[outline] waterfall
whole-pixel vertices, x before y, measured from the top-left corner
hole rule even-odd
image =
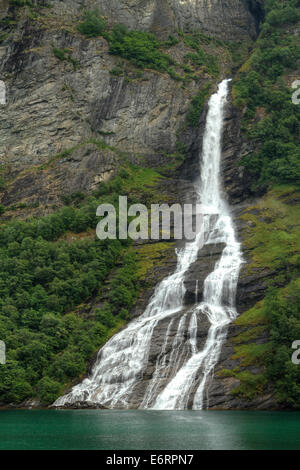
[[[227,326],[237,315],[234,305],[239,270],[242,260],[240,246],[236,239],[233,225],[229,210],[222,196],[220,181],[221,144],[223,124],[223,113],[228,91],[228,80],[224,80],[219,86],[218,90],[210,99],[203,144],[201,170],[199,179],[195,184],[198,201],[202,206],[203,220],[202,228],[193,242],[186,243],[185,247],[177,251],[177,266],[175,272],[163,280],[157,287],[144,313],[138,318],[130,322],[126,328],[111,338],[99,352],[90,377],[72,389],[70,393],[58,399],[53,405],[58,406],[79,401],[87,401],[96,402],[112,408],[130,408],[135,396],[136,389],[142,379],[148,364],[151,343],[155,329],[166,323],[166,330],[160,352],[157,357],[151,379],[138,404],[139,408],[168,409],[202,409],[206,385],[218,361],[222,346],[227,334]],[[204,282],[202,303],[197,303],[198,291],[198,283],[196,283],[196,304],[189,310],[184,310],[185,276],[190,267],[197,259],[198,252],[204,244],[221,243],[225,245],[220,259]],[[206,342],[202,349],[198,348],[197,336],[200,318],[207,315],[210,325]],[[177,323],[176,334],[172,340],[171,332]]]

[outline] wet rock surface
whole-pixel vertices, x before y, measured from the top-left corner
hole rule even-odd
[[[104,406],[98,403],[96,403],[88,401],[77,401],[79,402],[69,403],[63,406],[53,406],[50,408],[59,409],[105,409],[109,409]]]
[[[193,311],[192,307],[187,309],[178,311],[170,317],[167,317],[160,321],[154,331],[149,352],[149,360],[146,368],[143,372],[141,381],[135,386],[130,397],[130,406],[138,408],[143,401],[143,406],[150,407],[154,405],[155,400],[159,394],[166,386],[175,374],[188,359],[191,355],[191,351],[190,338],[188,328]],[[200,314],[198,318],[197,347],[201,350],[204,346],[207,338],[207,334],[210,324],[205,314]],[[199,377],[197,377],[190,396],[193,397],[199,382]],[[155,386],[152,380],[156,368],[159,372],[155,376]],[[166,342],[166,332],[168,329],[168,339]],[[163,363],[163,367],[157,367]],[[170,362],[171,356],[173,360]],[[149,395],[146,394],[151,391]]]
[[[210,244],[204,245],[202,249],[199,252],[197,261],[192,265],[187,274],[185,280],[185,286],[186,290],[185,299],[185,303],[189,305],[203,300],[203,292],[204,282],[207,277],[213,270],[216,264],[219,260],[222,254],[223,250],[226,245],[219,243],[217,244]]]

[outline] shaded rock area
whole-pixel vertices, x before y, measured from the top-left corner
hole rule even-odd
[[[100,149],[94,144],[87,144],[76,149],[68,156],[62,155],[55,159],[55,166],[51,169],[51,162],[43,168],[41,168],[37,171],[30,171],[21,176],[14,182],[9,187],[2,197],[2,204],[9,205],[19,202],[21,198],[33,204],[53,204],[57,202],[58,196],[65,196],[79,192],[93,191],[98,188],[100,183],[108,181],[117,171],[118,167],[118,159],[116,155],[108,149]]]
[[[141,77],[129,63],[125,67],[125,74],[117,76],[111,73],[119,64],[119,59],[110,55],[108,43],[102,38],[87,40],[78,33],[77,26],[80,20],[82,8],[98,7],[111,23],[122,22],[133,28],[154,29],[156,33],[165,28],[169,35],[171,29],[181,27],[187,31],[198,30],[213,33],[225,39],[255,37],[255,15],[245,0],[231,0],[225,3],[217,0],[212,3],[201,0],[183,2],[176,0],[153,0],[91,1],[53,0],[51,8],[34,23],[26,15],[9,39],[0,44],[0,78],[5,81],[7,90],[7,106],[1,107],[0,124],[0,163],[5,169],[5,177],[9,184],[0,197],[0,203],[7,207],[21,201],[28,205],[43,204],[48,205],[61,204],[60,196],[82,191],[90,192],[97,188],[101,182],[114,175],[118,164],[118,152],[125,152],[129,161],[152,167],[163,167],[171,162],[167,155],[175,153],[179,130],[189,153],[184,166],[179,170],[180,178],[193,178],[199,171],[198,156],[201,149],[205,112],[201,117],[199,129],[183,129],[191,97],[195,95],[206,81],[205,76],[201,84],[192,80],[186,88],[165,73],[143,71]],[[53,54],[53,47],[70,51],[69,59],[61,61]],[[188,50],[180,45],[171,52],[181,62]],[[91,140],[101,140],[112,149],[91,147]],[[1,11],[4,16],[7,11],[8,2],[1,0]],[[68,156],[63,153],[73,150]],[[11,8],[11,13],[18,11]]]
[[[70,403],[63,406],[52,406],[49,408],[60,409],[77,409],[75,410],[81,409],[85,409],[83,410],[90,409],[109,409],[100,404],[88,401],[79,402],[81,401],[78,402],[75,402],[71,404]]]
[[[275,273],[267,268],[263,269],[258,268],[251,270],[251,272],[248,271],[247,265],[245,265],[241,270],[238,284],[236,304],[238,313],[242,313],[247,310],[254,306],[257,302],[264,298],[268,285],[269,281],[271,280]]]
[[[248,330],[233,323],[228,326],[227,341],[223,346],[219,361],[213,375],[207,383],[206,394],[204,401],[204,408],[217,409],[256,409],[260,410],[275,409],[279,409],[280,407],[277,402],[271,384],[267,384],[263,392],[257,391],[254,397],[246,398],[235,393],[235,391],[240,385],[240,380],[233,376],[223,377],[221,373],[225,370],[233,370],[240,369],[254,375],[259,374],[264,372],[264,367],[258,363],[247,367],[241,367],[241,359],[234,359],[234,350],[235,340],[239,334]],[[269,332],[265,330],[254,340],[255,344],[262,344],[267,343],[269,339]]]
[[[0,19],[4,17],[5,17],[6,14],[9,7],[9,0],[0,0]]]
[[[251,188],[253,182],[241,164],[241,159],[253,150],[253,144],[245,141],[241,134],[241,128],[242,112],[235,107],[231,99],[229,99],[225,109],[223,138],[222,145],[222,156],[221,169],[224,197],[233,208],[235,214],[244,207],[255,197],[260,197],[263,188],[256,192]],[[192,180],[200,176],[201,160],[199,160],[202,150],[202,144],[206,121],[207,108],[207,104],[200,118],[197,133],[192,135],[192,142],[189,147],[189,152],[185,160],[179,170],[180,174],[186,178]]]
[[[101,182],[114,175],[120,154],[134,164],[153,167],[162,167],[170,164],[169,154],[176,152],[177,132],[184,123],[191,97],[198,92],[199,84],[192,80],[187,90],[167,74],[146,70],[139,74],[137,68],[123,62],[124,73],[119,76],[110,73],[120,66],[120,59],[109,54],[109,45],[104,38],[85,39],[77,30],[77,26],[80,21],[82,2],[58,2],[34,23],[25,17],[8,39],[0,45],[0,78],[6,83],[7,105],[1,106],[0,121],[0,163],[5,172],[7,187],[0,195],[0,202],[6,207],[21,201],[27,204],[60,204],[60,196],[80,191],[90,192],[98,188]],[[69,50],[69,60],[59,60],[53,53],[54,46],[60,50]],[[94,7],[93,3],[85,2],[85,7]],[[179,59],[188,51],[181,50]],[[101,143],[97,147],[91,144],[95,141]]]
[[[190,268],[186,276],[185,281],[186,294],[185,295],[185,303],[189,305],[203,300],[203,290],[204,282],[206,278],[213,270],[216,264],[220,258],[224,249],[225,245],[221,243],[216,244],[210,244],[204,245],[202,249],[199,251],[197,260]]]

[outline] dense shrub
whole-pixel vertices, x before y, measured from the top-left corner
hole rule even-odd
[[[206,84],[208,85],[204,85],[200,92],[192,99],[190,107],[187,114],[186,121],[187,119],[187,124],[192,127],[196,127],[198,126],[200,117],[203,110],[204,105],[207,98],[208,97],[211,86],[210,84]]]
[[[7,364],[0,367],[0,390],[1,402],[19,402],[37,395],[43,403],[50,403],[62,392],[66,384],[85,372],[86,363],[95,352],[109,337],[114,329],[122,324],[128,315],[128,310],[134,303],[138,290],[135,272],[135,253],[127,254],[130,244],[127,240],[121,242],[117,240],[101,241],[97,239],[85,238],[70,241],[59,238],[67,232],[82,232],[90,228],[95,229],[97,222],[96,209],[100,201],[91,197],[78,208],[68,206],[51,215],[36,219],[10,221],[1,227],[0,234],[0,338],[6,342],[7,350]],[[121,266],[113,276],[108,302],[87,319],[75,313],[69,313],[103,288],[108,275],[115,267],[117,263]],[[107,187],[106,200],[113,202],[118,196],[116,189],[121,190],[123,180],[117,176]],[[79,203],[82,199],[82,194],[77,194],[73,196]],[[128,179],[129,175],[124,169],[123,176]]]
[[[21,7],[26,5],[31,6],[34,4],[29,0],[9,0],[9,4],[13,6],[17,6]]]
[[[296,408],[300,408],[300,370],[299,365],[293,364],[291,357],[293,351],[291,347],[295,339],[300,338],[300,286],[299,281],[292,281],[288,287],[284,289],[271,288],[265,300],[265,308],[271,324],[271,330],[272,352],[269,357],[267,373],[269,378],[273,381],[278,399],[280,403]]]
[[[153,34],[141,31],[130,31],[123,25],[116,25],[108,37],[110,48],[110,53],[114,55],[118,55],[130,61],[139,67],[146,67],[158,70],[163,70],[167,71],[169,67],[174,61],[167,55],[160,51],[160,44]]]
[[[292,104],[292,90],[286,84],[285,76],[297,68],[300,53],[299,38],[289,26],[300,20],[299,10],[300,4],[299,0],[289,0],[282,2],[275,0],[267,0],[265,4],[266,8],[266,19],[252,56],[242,68],[233,88],[235,103],[244,111],[243,130],[252,142],[254,150],[244,157],[241,162],[253,179],[254,190],[258,186],[267,187],[275,184],[290,183],[297,187],[300,180],[300,107]],[[290,407],[299,408],[300,398],[300,366],[293,364],[291,358],[293,351],[291,347],[294,340],[300,338],[300,308],[299,262],[295,255],[297,249],[294,222],[286,225],[286,230],[278,230],[278,221],[273,230],[268,235],[268,223],[262,223],[260,235],[260,248],[272,262],[277,274],[276,285],[283,285],[289,281],[287,288],[271,287],[264,301],[263,311],[269,321],[271,333],[271,350],[264,362],[267,367],[266,373],[268,380],[272,381],[279,402]],[[273,241],[266,251],[267,239]],[[263,268],[266,264],[264,256],[260,262]],[[291,205],[287,211],[293,217]],[[259,221],[255,227],[258,231]]]
[[[129,310],[133,306],[138,294],[138,290],[136,288],[137,283],[136,264],[136,258],[135,253],[128,253],[124,258],[124,266],[118,272],[113,281],[111,285],[111,290],[109,296],[110,302],[112,306],[114,313],[119,313],[122,308]]]
[[[235,103],[245,110],[244,127],[258,150],[247,155],[241,162],[253,177],[254,185],[270,185],[274,183],[299,183],[300,177],[300,108],[292,103],[292,90],[287,87],[282,77],[286,72],[296,69],[300,51],[299,38],[288,31],[283,25],[299,20],[298,1],[290,0],[284,4],[276,1],[268,1],[266,21],[262,29],[261,34],[251,58],[240,74],[234,86]],[[263,118],[257,119],[257,111],[263,112]]]
[[[104,20],[102,19],[98,10],[93,10],[91,11],[85,11],[84,16],[83,22],[79,24],[78,28],[79,32],[87,37],[95,37],[103,35],[106,30],[106,24]]]

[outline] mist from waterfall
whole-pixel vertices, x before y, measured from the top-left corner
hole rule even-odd
[[[208,382],[218,361],[223,343],[226,338],[228,324],[236,318],[235,299],[239,271],[242,261],[240,245],[237,241],[230,212],[222,196],[220,177],[221,147],[224,109],[228,92],[228,80],[224,80],[219,86],[218,91],[210,97],[203,143],[203,150],[200,159],[201,168],[199,180],[195,184],[197,202],[201,204],[201,211],[203,215],[203,224],[194,241],[185,244],[183,248],[177,251],[177,266],[175,272],[163,280],[157,287],[144,313],[139,317],[131,321],[128,326],[111,338],[99,352],[90,377],[74,387],[71,392],[57,400],[53,405],[60,406],[81,401],[91,401],[112,408],[131,408],[136,389],[142,380],[149,361],[149,355],[154,332],[163,323],[168,323],[152,375],[138,404],[139,408],[148,408],[164,410],[184,409],[188,408],[202,409]],[[188,270],[197,259],[198,252],[203,246],[219,243],[225,245],[220,258],[213,270],[204,281],[202,302],[198,303],[198,295],[199,285],[196,281],[195,305],[188,308],[184,306],[184,298],[186,291],[184,283]],[[198,345],[198,335],[199,323],[204,315],[208,318],[210,326],[205,344],[201,349]]]

